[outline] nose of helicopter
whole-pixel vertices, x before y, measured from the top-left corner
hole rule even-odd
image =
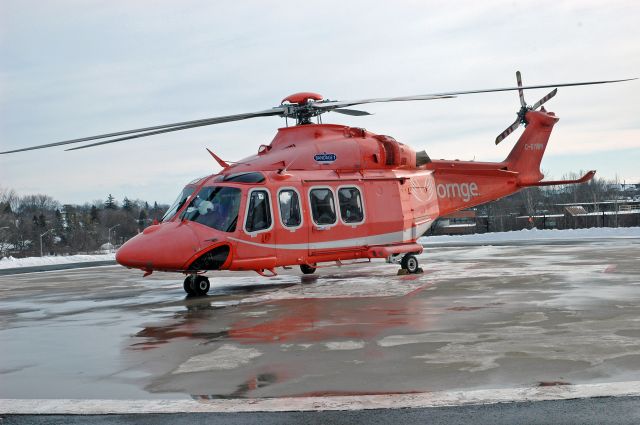
[[[121,265],[132,268],[137,268],[149,271],[154,270],[182,270],[186,262],[198,252],[201,247],[196,233],[185,224],[180,222],[171,222],[151,226],[125,243],[116,253],[116,261]]]

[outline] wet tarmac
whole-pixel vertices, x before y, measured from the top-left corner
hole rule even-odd
[[[252,273],[212,273],[212,290],[207,297],[186,298],[180,275],[155,273],[144,279],[141,273],[115,266],[0,276],[0,398],[30,399],[41,398],[149,399],[192,398],[198,399],[403,393],[631,381],[640,381],[640,239],[630,239],[556,245],[438,247],[425,250],[420,259],[424,275],[396,276],[398,266],[381,262],[317,270],[316,275],[303,276],[295,268],[269,280]]]

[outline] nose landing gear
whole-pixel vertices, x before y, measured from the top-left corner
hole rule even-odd
[[[186,277],[184,281],[183,287],[185,291],[188,295],[195,296],[202,296],[206,295],[210,288],[210,284],[209,280],[206,276],[193,274]]]

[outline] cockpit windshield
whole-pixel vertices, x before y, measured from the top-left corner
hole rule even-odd
[[[181,219],[198,222],[199,223],[224,232],[231,232],[235,231],[239,210],[241,195],[241,189],[230,187],[212,186],[214,187],[203,187],[193,199],[187,208],[181,215]]]
[[[171,220],[175,215],[182,207],[187,200],[195,190],[195,186],[186,186],[181,192],[177,198],[171,206],[163,216],[161,221],[165,222]]]

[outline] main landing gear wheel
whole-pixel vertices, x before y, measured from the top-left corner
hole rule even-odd
[[[316,267],[311,266],[306,264],[301,264],[300,266],[300,270],[301,270],[303,274],[312,274],[316,271]]]
[[[210,288],[210,284],[209,280],[206,276],[198,275],[190,275],[185,278],[184,282],[183,287],[185,291],[188,295],[197,296],[201,296],[206,295]]]
[[[419,266],[418,260],[414,254],[408,254],[402,257],[401,264],[401,272],[406,270],[406,273],[413,274],[422,272],[422,270]]]

